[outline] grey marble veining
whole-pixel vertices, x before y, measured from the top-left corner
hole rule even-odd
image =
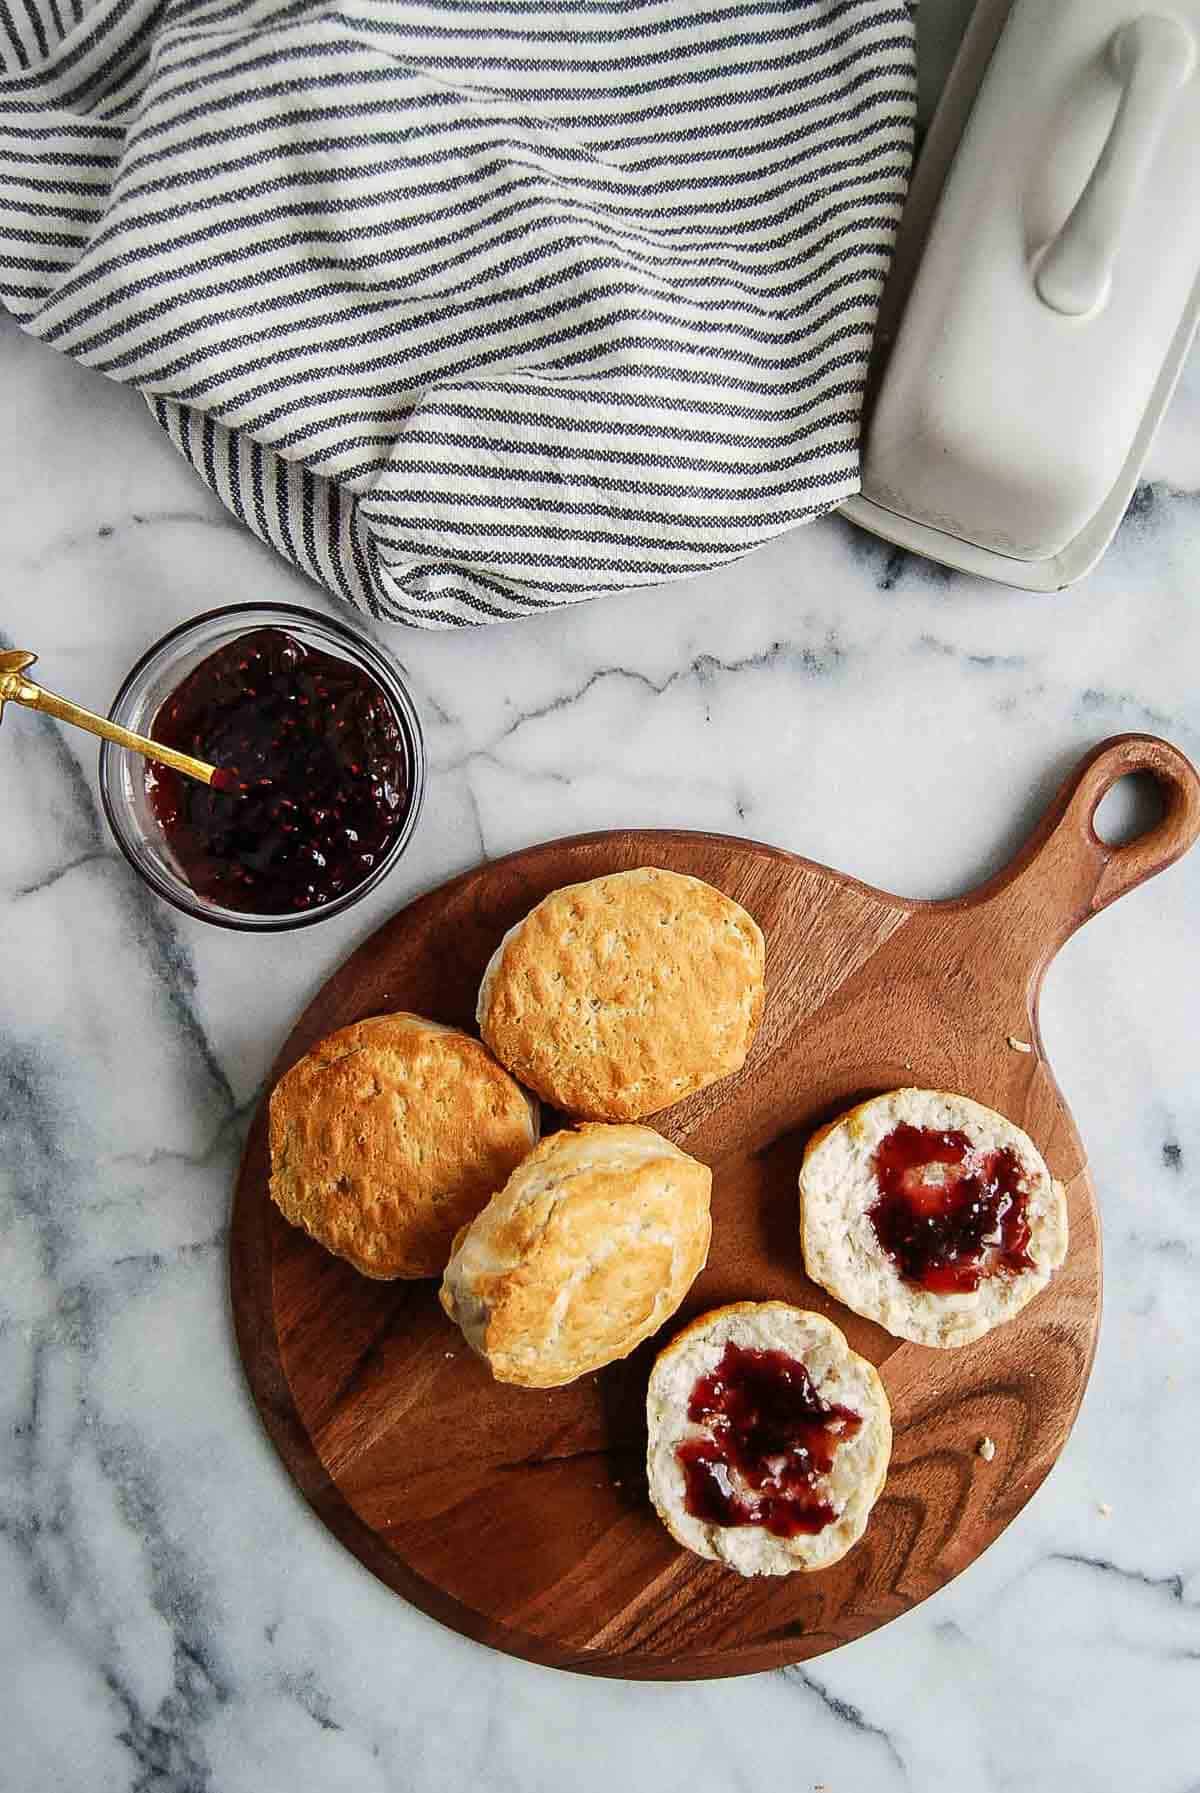
[[[1046,983],[1043,1034],[1090,1151],[1106,1227],[1107,1304],[1096,1370],[1080,1421],[1050,1482],[994,1547],[940,1595],[872,1638],[795,1670],[728,1683],[660,1687],[592,1682],[509,1661],[447,1633],[380,1588],[319,1526],[276,1463],[247,1398],[231,1339],[224,1254],[230,1182],[246,1118],[290,1020],[338,961],[398,904],[480,858],[575,829],[637,824],[726,829],[773,841],[895,890],[932,897],[970,887],[1013,852],[1068,765],[1106,733],[1151,728],[1200,757],[1200,361],[1193,359],[1118,542],[1091,580],[1059,597],[1028,597],[942,573],[832,521],[776,542],[738,567],[668,590],[602,601],[541,622],[445,638],[392,633],[425,721],[432,769],[425,819],[402,866],[362,909],[292,940],[249,941],[186,922],[151,899],[113,850],[97,808],[93,746],[41,719],[13,712],[0,732],[0,1409],[0,1787],[18,1793],[538,1792],[568,1785],[582,1793],[738,1793],[770,1786],[843,1792],[1193,1793],[1200,1784],[1200,1565],[1195,1492],[1200,1463],[1200,1092],[1196,1078],[1200,853],[1111,908],[1067,944]],[[165,443],[136,398],[77,370],[0,320],[0,640],[37,649],[46,681],[102,709],[142,648],[174,622],[219,602],[268,596],[333,608],[229,520]]]

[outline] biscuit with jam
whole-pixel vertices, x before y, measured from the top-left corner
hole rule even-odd
[[[677,1543],[748,1577],[824,1569],[839,1560],[861,1538],[886,1477],[892,1442],[890,1404],[874,1365],[852,1351],[839,1328],[823,1316],[779,1301],[737,1303],[706,1313],[683,1329],[659,1355],[650,1378],[647,1398],[649,1491],[656,1510]]]
[[[1005,1117],[965,1097],[932,1090],[901,1089],[860,1104],[818,1132],[807,1146],[799,1179],[801,1242],[807,1274],[853,1311],[878,1322],[897,1337],[938,1348],[966,1345],[1019,1313],[1065,1260],[1068,1236],[1066,1198],[1030,1137]]]

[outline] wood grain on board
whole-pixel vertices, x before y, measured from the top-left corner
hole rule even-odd
[[[1200,781],[1181,753],[1151,737],[1125,736],[1099,747],[1070,777],[1026,848],[997,878],[964,899],[926,904],[894,897],[765,845],[721,836],[665,831],[614,832],[549,843],[479,867],[402,910],[338,970],[303,1015],[274,1068],[276,1078],[324,1034],[370,1014],[400,1007],[471,1028],[480,975],[502,933],[556,886],[649,863],[702,877],[746,905],[766,932],[768,999],[760,1032],[743,1071],[655,1117],[652,1124],[714,1168],[712,1256],[677,1317],[627,1360],[562,1389],[535,1392],[495,1384],[436,1304],[436,1283],[371,1283],[286,1224],[268,1199],[265,1101],[248,1136],[230,1235],[234,1317],[248,1379],[267,1428],[297,1484],[331,1530],[387,1585],[458,1631],[514,1654],[561,1667],[639,1679],[723,1675],[779,1666],[819,1654],[906,1611],[974,1559],[1026,1503],[1058,1456],[1081,1402],[1094,1352],[1102,1292],[1098,1220],[1082,1143],[1044,1057],[1036,1020],[1040,980],[1056,949],[1088,916],[1180,856],[1200,833]],[[645,1491],[645,1383],[655,1350],[689,1317],[726,1301],[779,1298],[828,1313],[881,1372],[893,1407],[895,1447],[888,1479],[863,1540],[836,1566],[818,1573],[749,1581],[679,1549],[653,1516]],[[963,1092],[1008,1115],[1029,1132],[1068,1191],[1072,1245],[1064,1268],[1019,1318],[965,1349],[941,1352],[901,1342],[846,1310],[806,1278],[799,1253],[796,1182],[805,1142],[813,1127],[864,1095],[908,1084]],[[1097,839],[1091,820],[1101,796],[1121,775],[1149,771],[1163,792],[1163,819],[1135,842],[1114,848]],[[984,1434],[998,1447],[991,1462],[976,1453]]]

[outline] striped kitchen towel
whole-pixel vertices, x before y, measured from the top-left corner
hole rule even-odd
[[[837,504],[857,489],[859,417],[868,347],[910,167],[915,95],[914,7],[886,0],[192,0],[0,0],[0,301],[30,334],[143,393],[171,440],[244,523],[335,592],[377,617],[436,628],[537,613],[608,591],[679,579],[719,565]]]

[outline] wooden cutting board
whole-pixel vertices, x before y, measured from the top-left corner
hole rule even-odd
[[[768,995],[761,1029],[744,1071],[656,1117],[658,1128],[714,1168],[712,1257],[676,1319],[625,1362],[559,1390],[536,1392],[496,1385],[437,1306],[435,1283],[371,1283],[287,1225],[267,1198],[266,1101],[253,1122],[237,1187],[231,1237],[232,1298],[238,1341],[256,1404],[289,1471],[322,1520],[378,1577],[421,1609],[472,1638],[541,1663],[615,1676],[683,1679],[768,1669],[818,1655],[905,1612],[973,1560],[1026,1504],[1059,1454],[1081,1402],[1095,1348],[1101,1297],[1099,1224],[1083,1146],[1042,1051],[1037,1022],[1039,983],[1057,948],[1087,917],[1179,857],[1200,833],[1200,780],[1179,751],[1153,738],[1127,735],[1098,747],[1067,781],[1028,846],[1004,872],[965,899],[932,903],[902,900],[765,845],[721,836],[667,831],[611,832],[549,843],[479,867],[403,909],[337,971],[302,1017],[274,1068],[273,1081],[326,1032],[396,1007],[471,1028],[480,973],[503,932],[555,886],[647,863],[701,876],[746,905],[766,933]],[[894,1411],[895,1447],[886,1487],[861,1543],[828,1571],[751,1582],[678,1549],[653,1516],[644,1487],[644,1388],[655,1349],[691,1315],[736,1299],[782,1298],[830,1314],[881,1371]],[[901,1342],[844,1309],[805,1277],[798,1247],[796,1182],[804,1144],[815,1125],[867,1094],[909,1084],[963,1092],[1009,1115],[1030,1133],[1069,1192],[1071,1247],[1065,1267],[1018,1319],[968,1348],[942,1352]],[[1131,844],[1110,848],[1093,833],[1097,802],[1121,775],[1149,771],[1165,798],[1162,821]],[[991,1462],[975,1449],[985,1434],[997,1445]]]

